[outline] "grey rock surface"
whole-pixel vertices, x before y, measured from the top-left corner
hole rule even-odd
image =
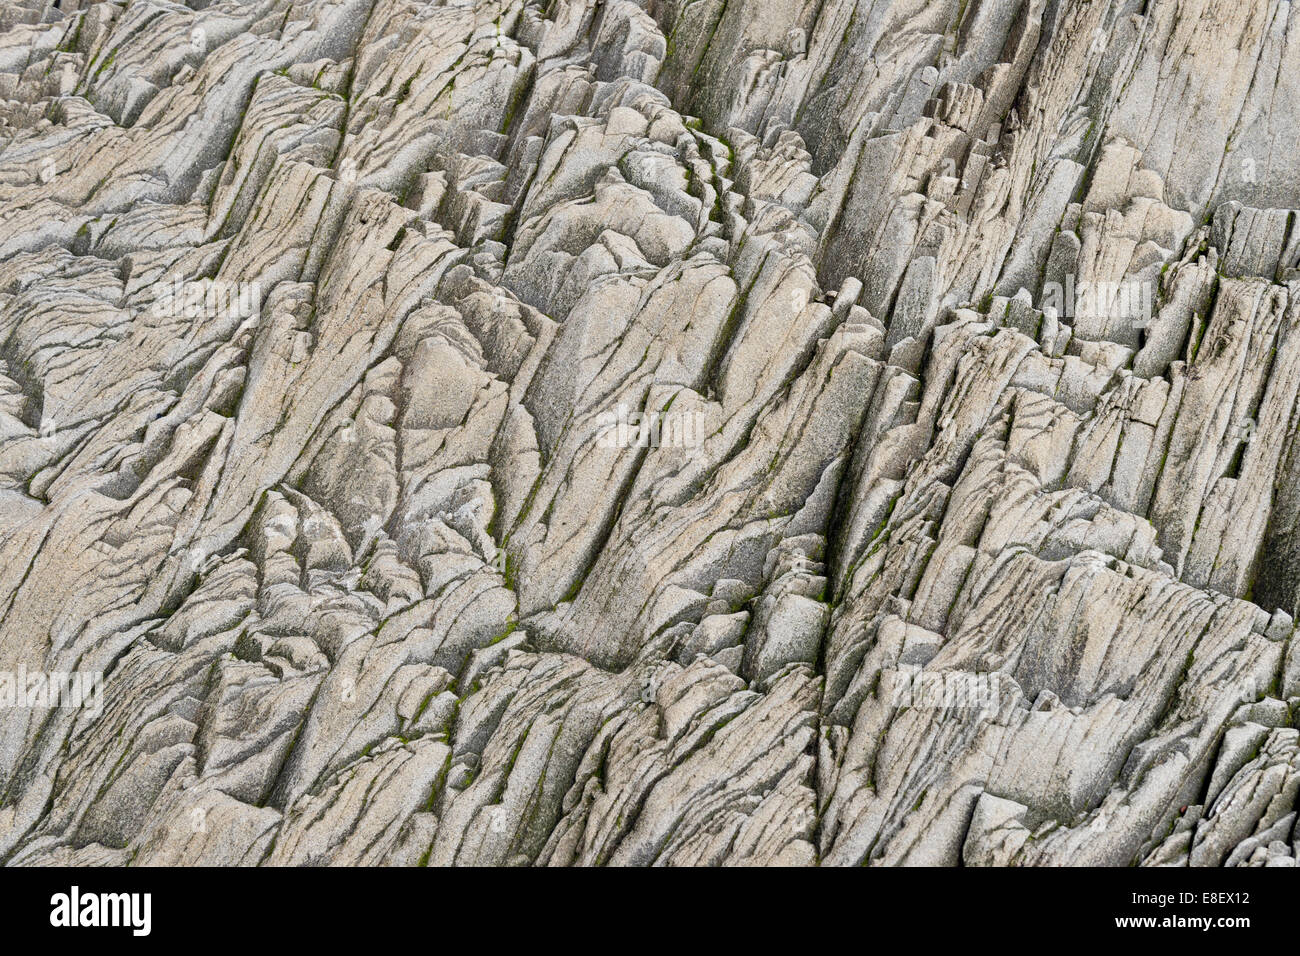
[[[1300,226],[1300,6],[1282,0],[67,0],[9,0],[0,11],[0,860],[8,865],[1012,865],[1295,866],[1300,852]]]

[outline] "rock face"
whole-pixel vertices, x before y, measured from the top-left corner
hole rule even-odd
[[[0,860],[7,864],[1002,865],[1296,866],[1300,744],[1300,225],[1300,5],[1278,0],[121,0],[8,0],[0,12]]]

